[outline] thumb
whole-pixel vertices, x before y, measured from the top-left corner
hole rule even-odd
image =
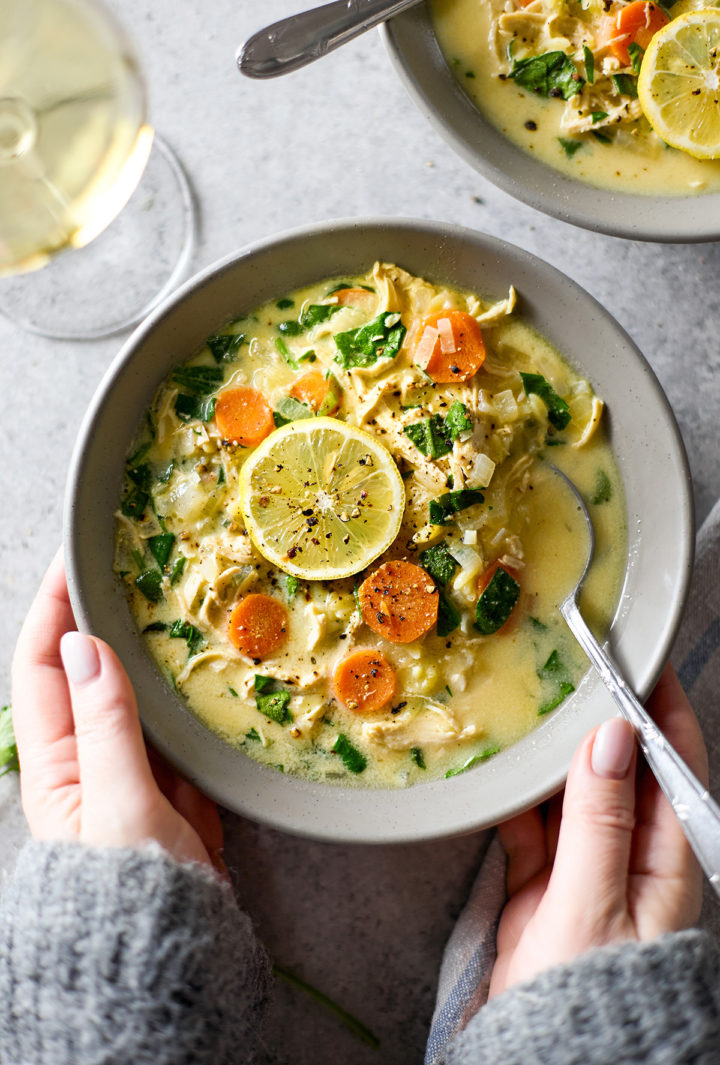
[[[627,889],[629,862],[635,818],[635,782],[636,744],[632,727],[624,719],[614,718],[605,722],[585,739],[574,757],[566,785],[557,851],[547,893],[572,913],[575,934],[583,943],[576,944],[582,949],[601,944],[622,934],[622,926],[627,914]]]
[[[101,825],[105,817],[107,828],[121,821],[134,799],[142,801],[150,789],[156,791],[139,722],[136,699],[130,680],[116,655],[103,641],[77,632],[68,632],[61,638],[60,651],[69,686],[76,739],[82,799],[82,820],[84,827],[88,818]]]

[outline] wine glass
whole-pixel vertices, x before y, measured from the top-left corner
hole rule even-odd
[[[195,212],[191,191],[179,160],[148,124],[146,90],[131,43],[113,16],[95,0],[0,0],[0,312],[29,331],[62,339],[89,339],[116,333],[138,322],[176,284],[188,265],[194,242]]]

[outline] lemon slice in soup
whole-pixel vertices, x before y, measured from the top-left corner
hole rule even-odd
[[[643,58],[638,83],[638,94],[642,109],[656,133],[668,144],[700,159],[720,158],[720,10],[713,7],[687,13],[673,19],[654,36]]]
[[[331,417],[296,420],[274,431],[249,455],[240,472],[240,505],[245,526],[258,551],[276,567],[305,580],[325,580],[346,577],[361,571],[390,545],[398,534],[405,505],[405,489],[395,462],[385,446],[368,433]]]

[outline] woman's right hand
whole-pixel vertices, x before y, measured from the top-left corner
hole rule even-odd
[[[702,893],[702,874],[675,814],[645,763],[638,768],[633,730],[625,720],[614,717],[587,736],[573,759],[561,805],[552,799],[547,818],[536,807],[499,827],[508,857],[507,885],[509,898],[501,917],[497,938],[498,952],[491,979],[490,996],[599,946],[629,940],[649,940],[665,932],[687,928],[699,919]],[[702,782],[708,779],[707,754],[697,720],[673,669],[668,665],[649,700],[648,709],[661,730]]]
[[[75,840],[93,845],[137,846],[153,839],[179,861],[205,863],[226,874],[222,859],[222,830],[216,806],[155,756],[151,767],[138,718],[135,695],[126,672],[110,647],[101,640],[77,632],[69,600],[62,556],[58,553],[43,581],[21,631],[13,662],[13,720],[21,769],[21,791],[24,811],[32,834],[39,840]]]

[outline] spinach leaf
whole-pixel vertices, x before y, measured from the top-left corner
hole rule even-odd
[[[295,301],[290,298],[282,298],[276,302],[276,307],[281,310],[289,309],[295,305]]]
[[[129,469],[132,469],[140,464],[142,460],[152,447],[152,441],[147,441],[139,447],[135,453],[129,458],[127,464]]]
[[[149,500],[149,494],[137,486],[123,498],[121,505],[121,510],[124,515],[131,518],[140,519],[145,510]]]
[[[240,348],[246,339],[244,334],[229,335],[223,334],[217,334],[207,338],[206,343],[217,363],[228,362],[233,362],[238,353]]]
[[[266,675],[254,674],[254,692],[263,694],[274,690],[277,683],[276,679]]]
[[[201,632],[192,623],[179,619],[172,623],[169,632],[169,636],[173,638],[180,638],[186,641],[189,651],[189,656],[195,655],[201,648],[205,641]]]
[[[506,623],[519,598],[520,592],[520,587],[518,583],[502,566],[498,566],[489,582],[483,591],[476,605],[476,613],[475,628],[484,635],[489,635],[494,633]]]
[[[155,632],[162,632],[167,630],[168,626],[167,624],[163,622],[158,621],[148,624],[142,631],[143,634]]]
[[[636,42],[631,42],[628,46],[628,52],[630,56],[632,69],[635,75],[639,75],[640,69],[645,52]]]
[[[170,575],[170,584],[173,585],[180,579],[184,571],[187,561],[187,557],[182,555],[174,562]]]
[[[162,599],[162,574],[159,569],[149,568],[142,571],[135,580],[135,585],[150,602],[157,603]]]
[[[580,91],[584,82],[571,58],[562,51],[552,51],[542,55],[530,57],[519,61],[515,61],[509,76],[515,80],[517,84],[531,92],[544,97],[559,97],[568,100]]]
[[[422,749],[418,747],[414,747],[410,749],[410,758],[419,768],[425,770],[426,766]]]
[[[158,472],[157,479],[159,483],[167,484],[171,477],[175,467],[175,463],[174,459],[169,462],[167,466]]]
[[[599,130],[592,130],[592,135],[600,142],[604,144],[611,144],[613,140],[612,136],[606,133]]]
[[[341,732],[337,737],[332,748],[332,752],[338,754],[347,769],[352,772],[358,774],[364,771],[367,765],[367,759],[361,752],[357,750],[346,736]]]
[[[308,405],[299,401],[293,397],[284,397],[278,404],[277,408],[273,415],[275,426],[278,427],[285,425],[292,421],[310,418],[314,417],[314,413]]]
[[[301,334],[303,330],[302,326],[299,321],[290,320],[288,321],[280,322],[277,327],[282,334],[288,336],[297,336]]]
[[[379,357],[394,358],[399,351],[407,330],[396,312],[383,312],[376,319],[357,329],[335,334],[334,339],[338,352],[334,360],[345,370],[355,367],[368,367],[374,365]]]
[[[291,696],[287,690],[278,687],[278,682],[273,678],[265,675],[255,674],[254,679],[255,698],[257,709],[266,716],[281,724],[292,722],[293,718],[288,708]]]
[[[555,695],[541,705],[538,710],[538,716],[542,716],[557,708],[565,699],[570,694],[576,690],[571,682],[562,681],[560,684]]]
[[[553,710],[563,702],[565,698],[575,690],[574,686],[570,680],[568,671],[561,659],[556,648],[551,653],[542,667],[537,671],[540,679],[549,683],[550,694],[547,700],[541,704],[538,710],[538,717],[546,714]]]
[[[444,586],[453,577],[458,565],[447,546],[445,540],[421,552],[419,556],[419,563],[439,585]]]
[[[612,485],[608,476],[604,470],[597,470],[595,489],[591,501],[593,505],[599,505],[608,502],[612,496]]]
[[[594,82],[594,55],[587,45],[583,45],[583,52],[588,83],[593,84]]]
[[[558,395],[549,383],[541,374],[520,372],[520,374],[526,394],[536,393],[548,408],[548,418],[550,422],[556,429],[561,430],[565,428],[571,419],[570,410],[567,403]]]
[[[453,441],[457,440],[463,433],[473,430],[473,423],[466,406],[461,401],[454,401],[450,407],[445,417],[445,428]]]
[[[12,720],[12,714],[10,706],[3,706],[0,710],[0,776],[13,771],[19,771],[19,763],[16,743]]]
[[[165,533],[149,538],[148,546],[151,553],[155,558],[161,569],[167,564],[175,539],[174,534]]]
[[[625,74],[613,74],[612,79],[613,83],[617,92],[622,95],[626,95],[635,99],[638,95],[637,88],[637,78],[631,75]]]
[[[443,418],[438,414],[434,414],[430,417],[404,427],[404,432],[423,455],[433,459],[441,457],[452,451],[452,443],[445,431],[445,424]]]
[[[152,471],[149,465],[145,464],[141,464],[128,469],[128,476],[141,490],[149,491],[154,479]]]
[[[572,158],[577,151],[583,146],[583,142],[579,140],[575,140],[563,137],[559,137],[558,140],[565,154],[568,158]]]
[[[429,502],[429,520],[431,524],[446,525],[450,516],[478,503],[484,502],[484,495],[480,489],[463,489],[461,490],[448,492]]]
[[[275,347],[285,362],[293,369],[297,369],[298,365],[296,360],[289,350],[284,340],[280,337],[275,339]]]
[[[201,398],[179,392],[174,405],[175,412],[180,419],[186,422],[195,419],[206,422],[211,420],[214,415],[216,399],[214,396]]]
[[[173,382],[179,385],[182,390],[189,395],[199,397],[204,397],[215,391],[222,383],[224,375],[223,370],[219,367],[202,365],[200,366],[182,366],[177,368],[172,375]]]
[[[445,596],[443,592],[438,591],[438,614],[436,626],[437,635],[441,637],[445,637],[451,634],[459,625],[461,621],[461,615],[453,603]]]
[[[326,321],[336,313],[342,309],[342,305],[338,304],[322,304],[314,305],[310,304],[305,310],[300,317],[300,323],[304,329],[309,329],[321,323]]]
[[[487,748],[483,751],[470,757],[467,761],[460,766],[449,770],[445,773],[445,779],[450,778],[466,771],[483,762],[499,752],[500,746],[492,746]]]

